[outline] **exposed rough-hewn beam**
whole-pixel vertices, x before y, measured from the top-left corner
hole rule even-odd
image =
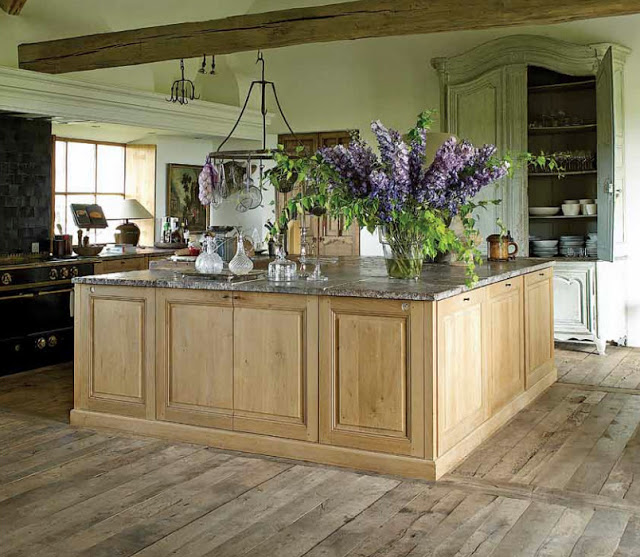
[[[222,54],[311,43],[358,39],[363,38],[488,28],[492,27],[555,23],[584,19],[640,13],[640,0],[364,0],[309,8],[301,8],[238,16],[204,22],[183,23],[19,45],[19,64],[21,68],[51,73],[59,73],[140,64],[182,58],[198,57],[204,54]]]
[[[0,0],[0,8],[7,13],[11,15],[19,15],[27,0]]]

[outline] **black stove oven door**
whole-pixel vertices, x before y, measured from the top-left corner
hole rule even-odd
[[[0,293],[0,375],[73,360],[73,289],[71,285],[59,285],[45,289],[17,291],[7,291]]]

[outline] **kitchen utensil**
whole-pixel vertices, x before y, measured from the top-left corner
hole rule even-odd
[[[529,207],[529,214],[532,216],[552,216],[558,214],[560,211],[560,207]]]
[[[498,234],[493,234],[487,237],[487,241],[488,249],[487,247],[488,259],[490,261],[507,261],[514,258],[518,252],[518,245],[514,242],[509,240],[506,236],[502,236]],[[510,252],[509,250],[512,246],[514,250]]]
[[[566,216],[578,216],[580,213],[581,207],[577,202],[574,204],[566,204],[566,203],[561,206],[563,214]]]

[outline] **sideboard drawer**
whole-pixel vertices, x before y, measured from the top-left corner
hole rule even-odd
[[[146,261],[144,257],[135,257],[133,258],[128,258],[112,260],[101,262],[101,269],[103,273],[109,273],[124,272],[138,270],[144,270],[146,267]]]

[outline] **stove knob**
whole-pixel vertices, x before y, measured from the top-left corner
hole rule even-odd
[[[20,344],[16,344],[14,347],[14,351],[16,352],[20,352],[22,350],[22,346]]]
[[[47,347],[47,342],[45,338],[43,337],[41,337],[36,340],[36,347],[41,350],[42,350]]]
[[[56,346],[58,343],[58,339],[55,335],[51,335],[48,339],[47,342],[48,346],[52,348]]]
[[[70,270],[65,267],[64,267],[60,269],[60,278],[63,279],[68,279],[70,274]]]
[[[53,268],[51,268],[49,272],[49,279],[52,280],[56,280],[58,277],[58,273],[57,269]]]
[[[12,277],[10,273],[3,273],[0,277],[0,282],[3,286],[7,286],[11,284],[12,282]]]
[[[71,273],[72,277],[76,277],[79,275],[79,271],[77,267],[75,267],[75,266],[71,268]]]

